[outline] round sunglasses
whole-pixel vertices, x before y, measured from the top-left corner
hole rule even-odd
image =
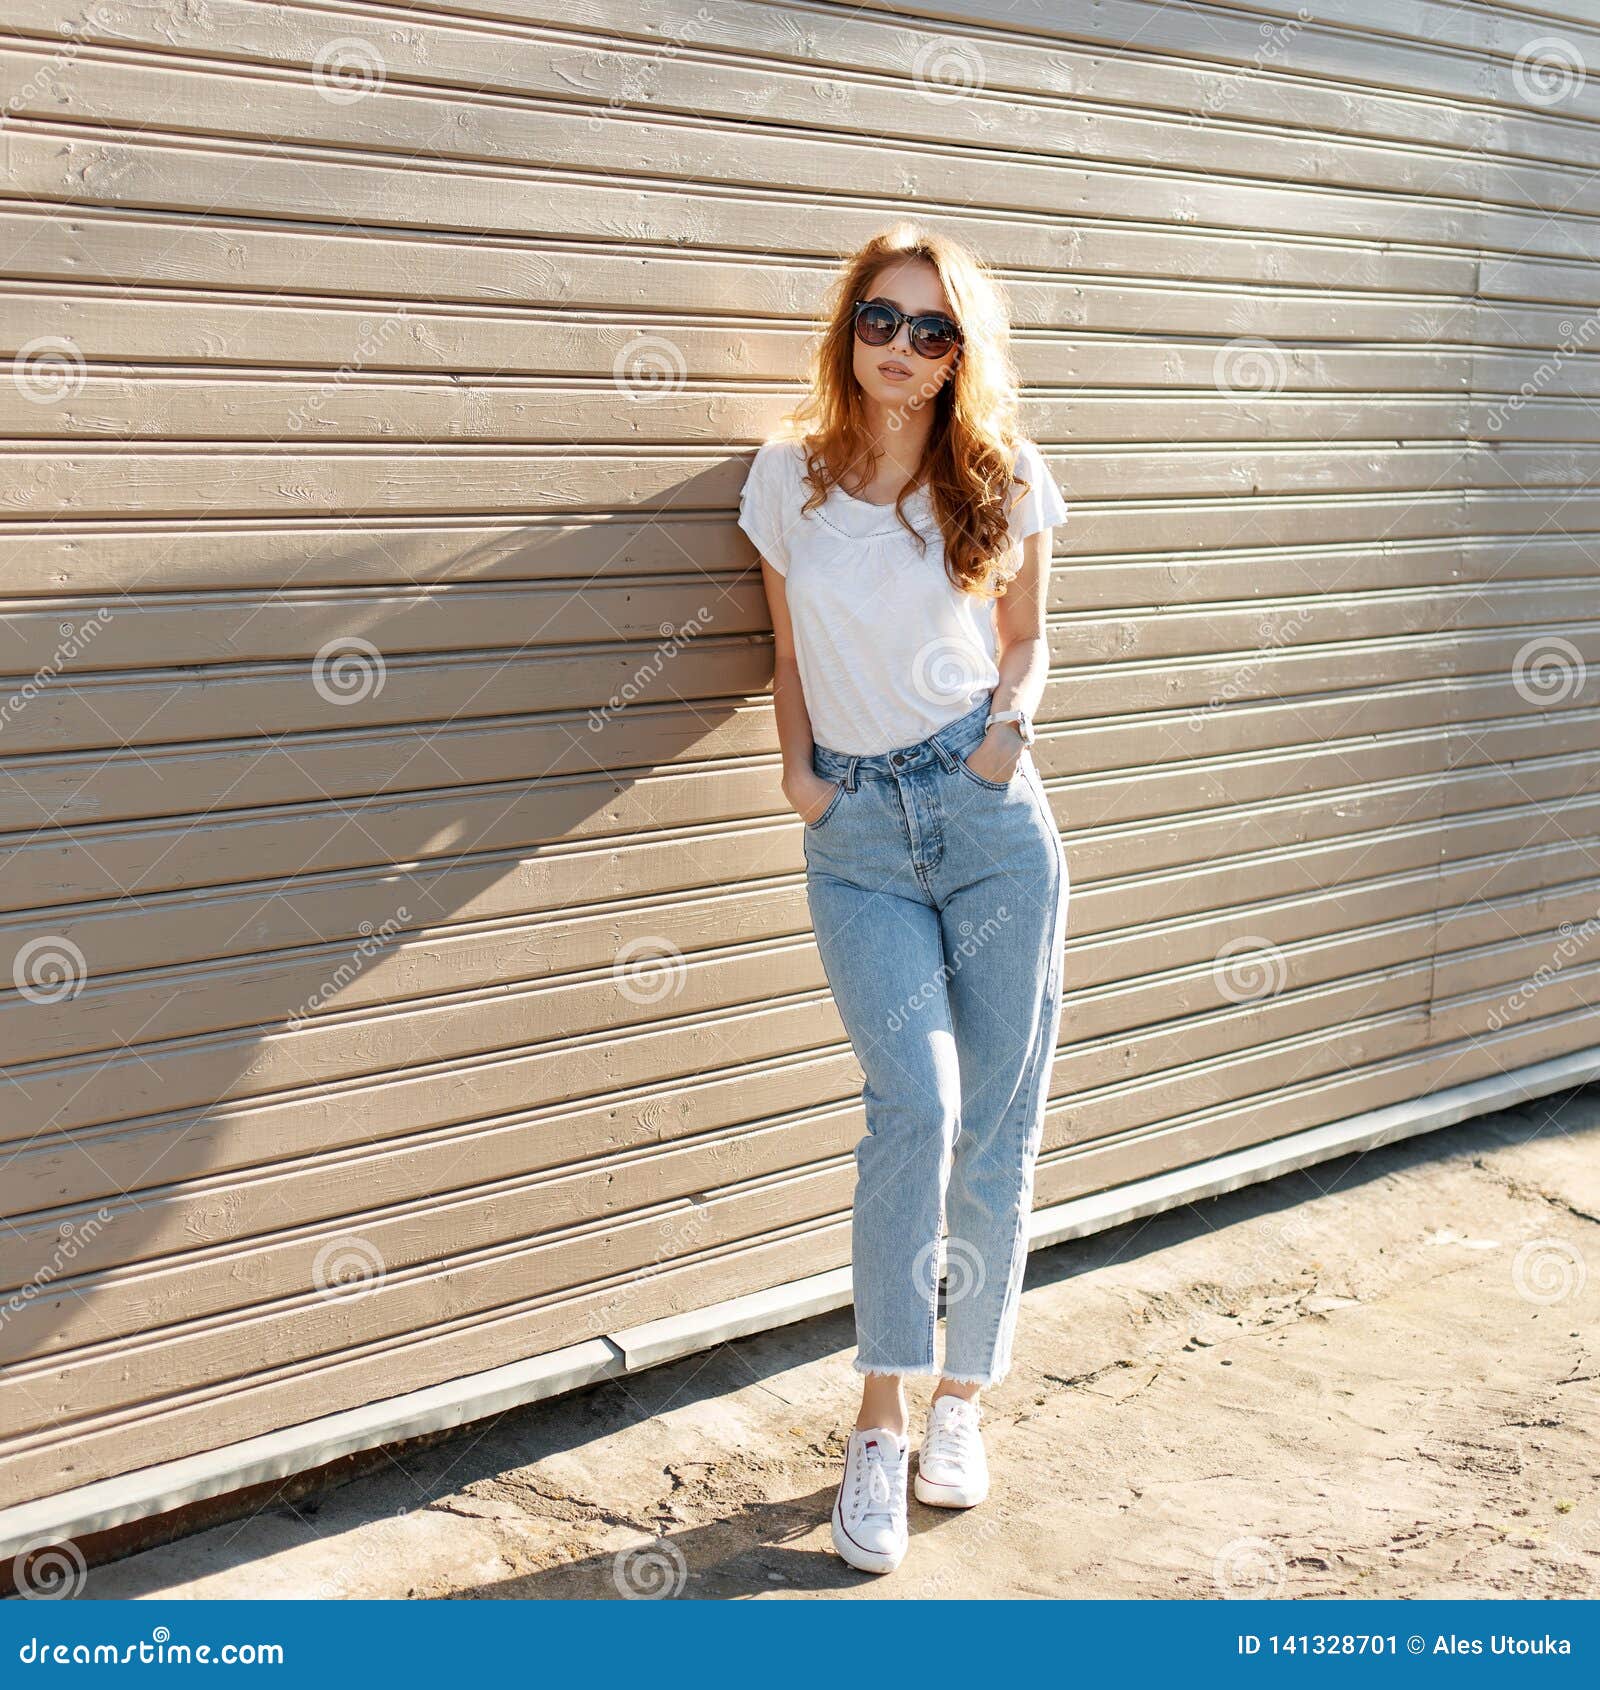
[[[961,328],[951,317],[939,312],[909,316],[888,302],[859,300],[854,303],[854,331],[857,339],[868,346],[884,346],[894,340],[902,323],[909,325],[911,348],[920,356],[933,360],[945,358],[962,340]]]

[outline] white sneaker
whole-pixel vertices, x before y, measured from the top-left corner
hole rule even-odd
[[[862,1571],[889,1572],[898,1565],[906,1550],[908,1538],[906,1491],[909,1456],[909,1440],[882,1427],[852,1430],[847,1447],[844,1472],[832,1514],[832,1539],[842,1559]]]
[[[948,1393],[937,1398],[931,1407],[928,1425],[919,1449],[915,1494],[920,1503],[938,1507],[967,1508],[982,1502],[988,1493],[989,1479],[986,1458],[979,1427],[979,1405]]]

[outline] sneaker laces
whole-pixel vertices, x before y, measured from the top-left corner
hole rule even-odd
[[[950,1460],[963,1465],[968,1457],[968,1446],[975,1429],[973,1418],[959,1411],[937,1410],[932,1418],[927,1432],[926,1453],[929,1460]]]
[[[886,1469],[883,1453],[877,1440],[868,1440],[862,1446],[861,1461],[857,1468],[855,1489],[858,1498],[864,1482],[869,1505],[860,1516],[863,1521],[874,1516],[892,1522],[894,1491]]]

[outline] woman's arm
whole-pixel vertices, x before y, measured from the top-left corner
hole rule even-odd
[[[786,801],[806,820],[819,814],[832,795],[834,783],[817,775],[811,764],[814,736],[798,670],[784,576],[763,558],[760,566],[774,635],[774,711],[783,767],[781,786]]]
[[[1053,530],[1045,527],[1021,541],[1022,563],[995,606],[999,678],[993,693],[992,711],[998,712],[1020,707],[1032,720],[1041,701],[1048,676],[1050,658],[1046,630],[1046,616]],[[1009,779],[1022,755],[1022,740],[1014,722],[994,724],[967,760],[979,775],[1002,782]]]

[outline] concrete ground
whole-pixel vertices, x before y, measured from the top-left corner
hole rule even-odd
[[[1032,1259],[1011,1376],[986,1396],[985,1431],[995,1478],[989,1502],[965,1515],[912,1505],[910,1554],[893,1576],[858,1575],[832,1553],[827,1524],[844,1437],[856,1410],[848,1309],[477,1425],[427,1449],[405,1451],[318,1501],[283,1504],[91,1572],[84,1596],[117,1597],[906,1597],[971,1596],[1594,1597],[1600,1594],[1596,1333],[1600,1237],[1600,1089],[1590,1088],[1353,1157],[1039,1253]],[[912,1399],[915,1437],[927,1386]]]

